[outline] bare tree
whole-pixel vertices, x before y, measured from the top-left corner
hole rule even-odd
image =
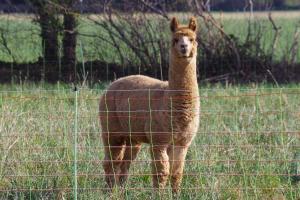
[[[272,41],[271,52],[270,51],[271,58],[271,62],[273,59],[274,54],[275,56],[275,51],[277,47],[277,44],[279,39],[281,27],[276,25],[275,21],[273,19],[272,14],[273,13],[269,12],[268,17],[269,20],[272,25],[273,30],[274,32],[274,36]]]
[[[254,16],[253,13],[253,1],[251,0],[249,0],[250,10],[250,16],[252,20]]]
[[[207,0],[205,3],[205,4],[206,9],[209,13],[211,10],[210,0]]]
[[[135,8],[131,8],[132,12],[123,13],[115,10],[109,4],[105,5],[104,13],[98,20],[92,17],[88,18],[95,23],[95,25],[105,31],[105,33],[97,36],[98,38],[108,34],[108,38],[105,38],[105,41],[108,42],[119,57],[122,63],[122,66],[137,66],[135,67],[127,67],[127,74],[134,73],[148,74],[163,79],[167,73],[168,65],[167,49],[169,44],[166,40],[165,33],[166,23],[169,18],[165,12],[157,8],[151,3],[144,1],[139,1]],[[146,12],[134,12],[134,11],[140,9],[145,9],[160,15],[153,15]],[[123,51],[125,45],[127,50],[128,51]],[[156,23],[152,23],[154,19]]]
[[[236,57],[236,63],[238,71],[241,70],[241,60],[240,55],[238,50],[237,45],[230,35],[226,34],[221,24],[214,18],[210,12],[207,12],[205,4],[202,0],[191,0],[193,1],[189,4],[192,6],[192,10],[200,17],[204,20],[205,25],[208,27],[212,26],[214,28],[221,34],[221,39],[223,39],[227,42],[228,48],[232,50],[234,53]]]

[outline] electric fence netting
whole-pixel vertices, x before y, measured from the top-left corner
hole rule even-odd
[[[135,199],[146,198],[155,194],[151,179],[153,175],[150,165],[152,161],[149,152],[149,144],[144,144],[136,160],[132,161],[128,181],[124,187],[116,187],[110,194],[105,184],[105,176],[102,165],[104,154],[104,147],[101,140],[101,129],[99,123],[99,98],[106,91],[81,88],[74,91],[70,89],[2,91],[0,93],[0,199],[8,199],[12,198],[25,199],[104,199],[112,195],[128,199]],[[183,199],[270,199],[274,198],[289,199],[300,199],[300,189],[297,183],[300,179],[300,106],[299,102],[300,92],[299,87],[281,88],[254,88],[230,87],[226,88],[217,87],[200,89],[200,96],[196,98],[201,102],[199,130],[187,154],[180,194]],[[137,101],[149,101],[149,96],[137,99],[128,99],[128,111],[120,115],[128,120],[129,125],[136,120],[142,120],[144,115],[149,115],[149,108],[137,111],[131,110],[130,105]],[[161,191],[165,198],[173,199],[172,191],[169,185]],[[151,132],[153,137],[158,137],[160,133]],[[128,130],[132,136],[140,133]],[[174,116],[180,111],[170,110]],[[108,123],[119,119],[111,117]],[[151,112],[163,112],[160,110],[151,110]],[[154,100],[162,101],[162,97]],[[128,149],[132,147],[127,144]]]

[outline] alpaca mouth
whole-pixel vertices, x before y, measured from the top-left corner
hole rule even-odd
[[[181,51],[181,54],[186,55],[187,55],[187,50],[185,49],[181,49],[180,53]]]

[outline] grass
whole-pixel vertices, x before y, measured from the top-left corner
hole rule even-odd
[[[300,94],[299,85],[284,85],[279,87],[264,84],[249,86],[205,86],[200,89],[201,97],[201,119],[199,132],[188,152],[184,178],[182,188],[181,199],[300,199],[300,187],[294,183],[292,174],[298,173],[294,166],[299,167],[299,162],[293,161],[295,153],[299,152],[300,109],[299,98]],[[73,199],[74,175],[74,150],[75,93],[69,85],[53,85],[26,84],[22,85],[0,85],[0,199]],[[130,173],[143,175],[130,177],[128,184],[124,191],[116,189],[111,197],[101,189],[105,186],[102,174],[103,170],[101,164],[103,157],[103,151],[97,114],[99,97],[103,92],[105,85],[99,85],[92,89],[83,87],[78,91],[78,146],[77,150],[78,162],[78,199],[104,199],[108,198],[141,199],[157,198],[151,188],[151,177],[145,174],[151,173],[150,158],[147,145],[144,145],[137,159],[148,162],[137,162],[132,167]],[[163,199],[173,199],[168,186]]]
[[[8,47],[13,50],[13,57],[17,63],[36,61],[42,54],[43,50],[41,46],[41,40],[39,36],[40,29],[37,24],[32,22],[33,15],[0,15],[0,26],[9,31],[5,35],[8,43]],[[80,17],[78,30],[79,34],[78,39],[79,44],[77,51],[77,58],[80,60],[94,60],[96,59],[108,62],[121,62],[115,49],[109,44],[98,38],[91,37],[87,37],[86,34],[91,35],[100,35],[111,40],[105,31],[91,22],[87,21],[86,16]],[[299,28],[299,12],[289,11],[291,12],[274,12],[273,15],[274,20],[278,27],[281,27],[281,30],[276,51],[276,59],[279,60],[287,53],[287,50],[291,48],[295,35],[295,31]],[[244,40],[247,34],[249,13],[214,13],[213,15],[222,23],[226,32]],[[253,21],[253,32],[256,33],[261,29],[263,36],[260,42],[265,51],[269,51],[272,44],[272,39],[274,35],[271,24],[267,19],[267,12],[259,12],[254,14],[255,17]],[[0,50],[0,61],[12,61],[12,56],[9,55],[5,49],[1,47]],[[171,13],[170,17],[175,15],[185,20],[192,14],[183,13]],[[123,52],[128,52],[128,59],[134,59],[133,54],[132,56],[125,45],[124,46]],[[166,20],[165,32],[169,32],[169,26]],[[102,21],[101,17],[93,15],[92,17]],[[81,55],[81,49],[83,50],[84,58]],[[300,61],[300,52],[297,58]]]
[[[1,15],[0,20],[0,25],[5,32],[4,33],[8,48],[12,51],[12,57],[2,45],[4,40],[0,39],[0,61],[10,62],[14,61],[18,63],[23,63],[37,61],[38,57],[42,55],[41,39],[39,35],[40,29],[38,25],[32,22],[32,16],[22,15]]]

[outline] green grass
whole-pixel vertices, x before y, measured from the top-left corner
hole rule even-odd
[[[289,53],[294,41],[295,33],[300,27],[300,20],[293,18],[287,19],[289,18],[275,18],[274,20],[276,24],[280,29],[278,38],[278,42],[276,46],[274,58],[278,61],[285,58],[283,56],[289,56]],[[260,43],[262,50],[267,53],[271,50],[273,43],[273,39],[275,35],[275,31],[274,31],[271,23],[265,18],[259,18],[254,20],[252,26],[251,30],[254,35],[260,34],[262,35]],[[244,19],[235,19],[234,21],[227,19],[225,19],[223,25],[226,33],[232,34],[241,39],[241,41],[245,41],[247,36],[248,28],[247,21]],[[300,62],[300,52],[298,51],[297,57],[297,61]]]
[[[41,46],[41,40],[39,36],[40,29],[37,24],[32,22],[33,16],[21,15],[0,15],[0,26],[9,31],[4,35],[7,38],[8,46],[13,52],[13,56],[16,62],[21,63],[26,62],[35,61],[43,54],[43,50]],[[79,22],[78,33],[79,31],[78,41],[77,56],[78,60],[94,60],[96,59],[108,62],[121,62],[117,52],[110,44],[98,38],[91,37],[87,37],[86,34],[91,35],[99,35],[111,41],[108,35],[103,29],[89,21],[84,16],[80,18]],[[299,12],[274,12],[273,17],[276,24],[281,29],[276,50],[275,59],[280,61],[286,54],[292,45],[296,30],[299,29]],[[245,40],[247,32],[249,13],[214,13],[214,15],[223,25],[225,30],[228,34],[232,34],[241,39],[241,41]],[[269,51],[272,44],[274,34],[271,23],[267,19],[267,12],[260,12],[255,14],[255,18],[253,21],[253,33],[257,33],[260,29],[262,34],[261,46],[266,52]],[[12,57],[0,46],[0,61],[12,61]],[[186,13],[170,13],[170,16],[177,16],[183,20],[185,20],[193,14]],[[130,61],[136,59],[129,49],[124,45],[121,51],[128,53],[127,57]],[[169,30],[169,25],[167,21],[165,21],[166,25],[164,30],[167,34]],[[93,16],[97,20],[103,20],[101,17]],[[300,53],[298,53],[297,60],[298,62],[300,59]],[[207,37],[207,33],[203,32],[203,37]],[[205,26],[200,24],[200,29]],[[81,51],[82,49],[84,58],[82,56]],[[122,44],[122,40],[117,42]]]
[[[3,41],[0,38],[0,61],[10,62],[14,61],[18,63],[30,62],[37,61],[38,57],[42,55],[41,39],[39,35],[40,29],[38,25],[32,22],[32,18],[22,15],[4,15],[0,17],[0,27],[5,30],[4,35],[9,49],[12,50],[13,58],[2,45]]]
[[[274,199],[282,197],[286,199],[300,199],[300,189],[298,185],[293,183],[290,175],[297,172],[292,166],[300,164],[292,161],[295,153],[299,152],[300,108],[299,100],[300,94],[299,85],[284,85],[279,88],[269,85],[237,86],[205,86],[200,89],[201,97],[201,119],[199,131],[187,155],[187,160],[182,188],[181,199]],[[70,199],[74,197],[72,189],[74,185],[73,169],[74,165],[74,147],[75,93],[69,85],[53,85],[25,84],[23,85],[0,85],[0,199],[50,199],[61,198]],[[92,89],[85,87],[80,88],[78,95],[78,180],[78,199],[105,199],[110,197],[102,190],[104,186],[103,171],[101,164],[103,157],[103,151],[97,114],[99,97],[103,93],[104,85],[99,85]],[[125,191],[115,190],[111,198],[142,199],[156,198],[152,189],[151,177],[147,175],[131,176]],[[148,162],[136,162],[129,171],[133,174],[151,174],[150,159],[147,145],[145,143],[137,159]],[[162,199],[172,199],[169,186]]]

